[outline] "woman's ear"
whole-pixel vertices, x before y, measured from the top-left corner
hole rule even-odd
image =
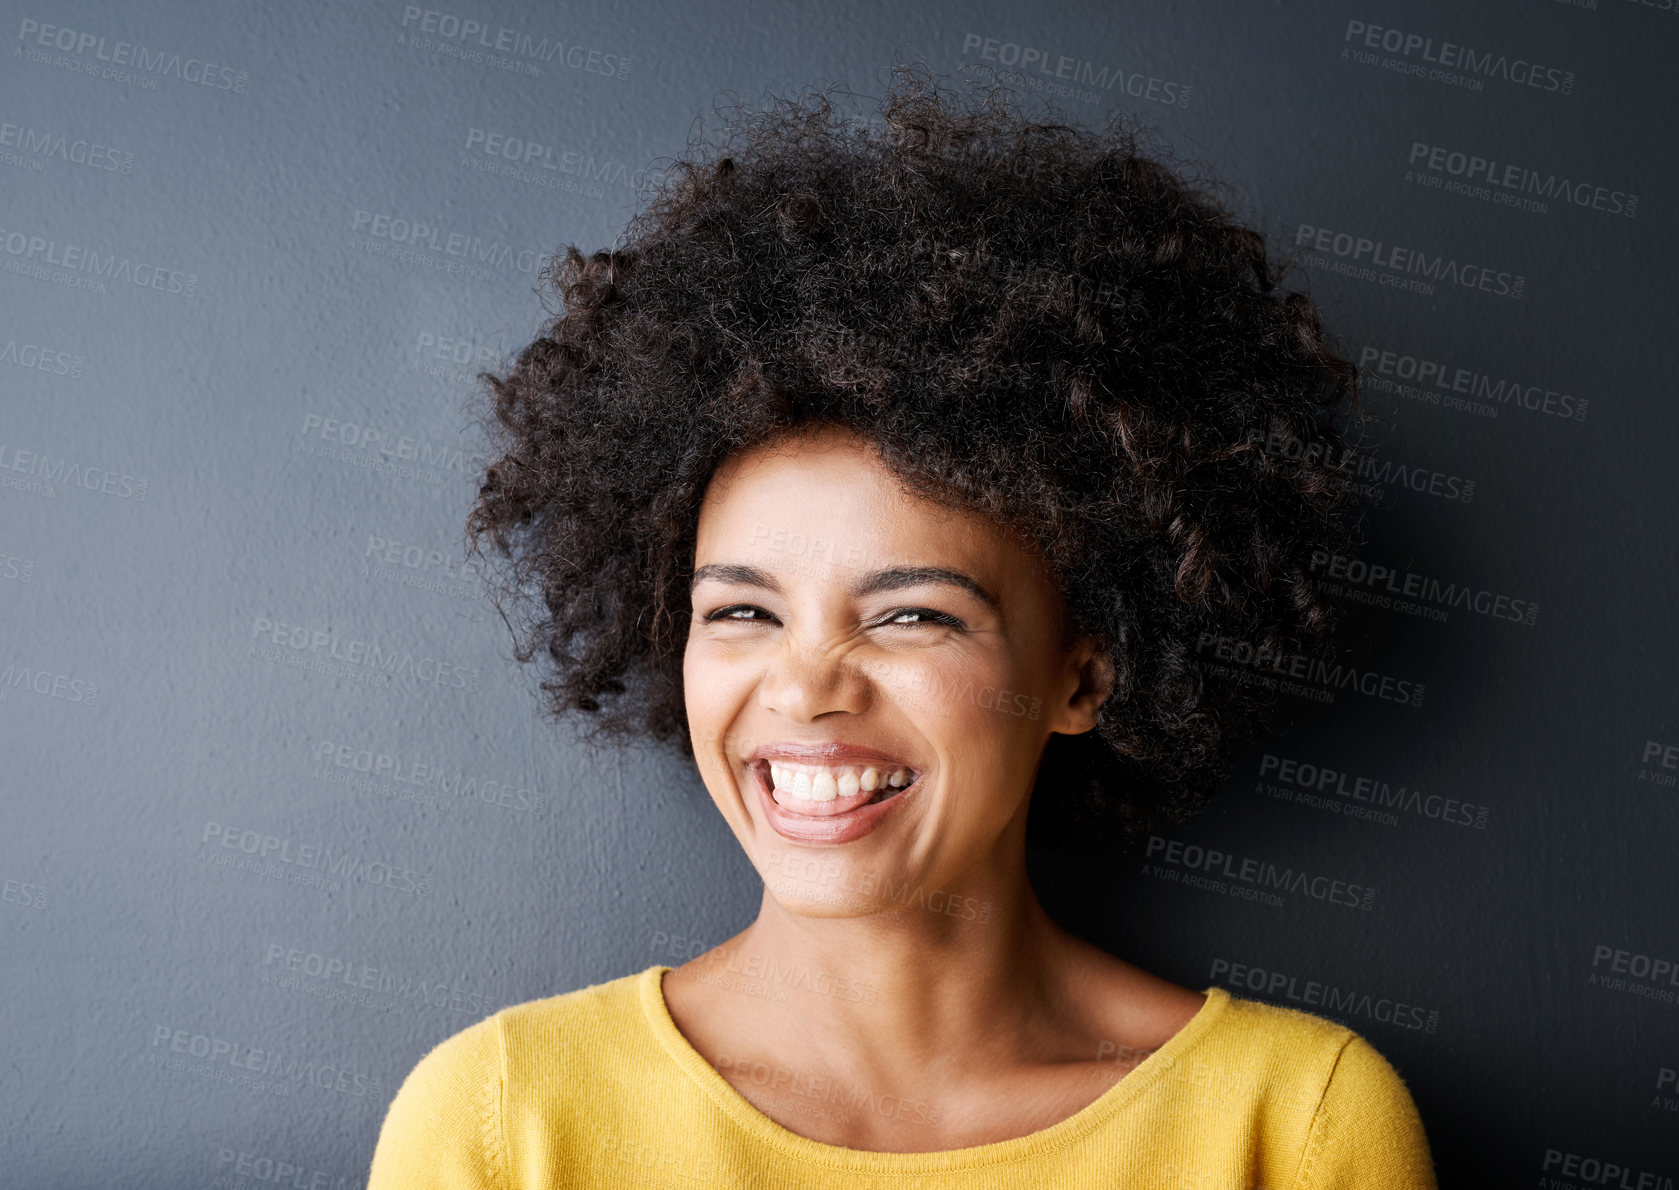
[[[1100,709],[1114,687],[1115,673],[1112,661],[1099,641],[1092,637],[1084,637],[1074,644],[1068,655],[1069,671],[1076,676],[1076,682],[1068,682],[1073,688],[1065,703],[1058,707],[1052,731],[1070,735],[1083,734],[1096,726]]]

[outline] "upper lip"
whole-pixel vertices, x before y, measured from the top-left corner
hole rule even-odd
[[[840,742],[779,742],[762,744],[746,757],[748,764],[766,760],[796,763],[836,765],[873,762],[915,768],[899,757],[873,748]]]

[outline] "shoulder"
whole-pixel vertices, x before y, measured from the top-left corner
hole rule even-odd
[[[1239,996],[1217,986],[1206,989],[1210,1009],[1218,1014],[1220,1041],[1240,1048],[1250,1059],[1297,1069],[1304,1079],[1318,1074],[1326,1078],[1341,1050],[1358,1035],[1346,1026],[1309,1012]]]
[[[1273,1119],[1299,1120],[1302,1141],[1306,1122],[1317,1107],[1343,1049],[1357,1035],[1342,1025],[1306,1012],[1235,996],[1219,986],[1207,987],[1203,1005],[1155,1055],[1163,1077],[1189,1097],[1226,1113],[1244,1112],[1263,1103]]]
[[[1378,1049],[1356,1031],[1311,1013],[1208,990],[1220,1010],[1218,1038],[1209,1037],[1209,1049],[1235,1064],[1251,1082],[1246,1089],[1289,1118],[1295,1128],[1302,1130],[1298,1178],[1288,1184],[1311,1188],[1379,1184],[1393,1190],[1431,1190],[1435,1185],[1429,1149],[1413,1098],[1401,1075]]]
[[[640,984],[648,975],[644,972],[557,995],[510,1005],[434,1044],[409,1072],[390,1103],[379,1134],[366,1190],[435,1187],[503,1187],[508,1176],[506,1133],[509,1100],[559,1066],[590,1064],[586,1056],[632,1034],[631,1015],[639,1011]]]
[[[1363,1037],[1352,1033],[1340,1052],[1313,1119],[1312,1132],[1302,1164],[1300,1185],[1304,1187],[1336,1187],[1365,1184],[1361,1179],[1378,1176],[1381,1185],[1399,1190],[1433,1190],[1436,1185],[1431,1152],[1419,1114],[1407,1085],[1389,1061]]]
[[[1263,1084],[1267,1099],[1316,1114],[1332,1084],[1340,1091],[1356,1088],[1368,1093],[1408,1094],[1395,1069],[1361,1034],[1330,1019],[1306,1011],[1236,996],[1221,988],[1210,988],[1208,1010],[1215,1015],[1202,1048],[1248,1073],[1252,1079]]]
[[[651,1035],[646,1023],[649,980],[656,980],[663,968],[652,968],[550,997],[508,1006],[497,1013],[507,1053],[506,1074],[514,1088],[541,1083],[550,1086],[584,1086],[601,1079],[614,1084],[626,1069],[634,1069],[644,1061]]]
[[[501,1185],[502,1141],[498,1114],[503,1071],[499,1012],[443,1039],[426,1052],[402,1082],[384,1115],[369,1175],[368,1190],[395,1190],[399,1187],[492,1187]]]
[[[645,970],[552,996],[527,1001],[502,1008],[496,1015],[506,1033],[522,1035],[534,1031],[586,1031],[618,1025],[640,1013],[644,986],[662,968],[652,967]]]

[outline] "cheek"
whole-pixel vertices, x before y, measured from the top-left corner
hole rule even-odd
[[[683,675],[683,697],[695,754],[705,764],[705,757],[716,751],[716,744],[726,733],[728,727],[750,689],[750,675],[737,659],[732,662],[723,651],[707,648],[704,642],[690,642],[684,654]]]
[[[716,668],[706,664],[701,650],[690,644],[685,654],[682,677],[684,702],[689,722],[697,734],[700,724],[706,721],[716,703],[715,693],[711,688],[715,680]]]
[[[988,659],[945,659],[919,662],[898,660],[876,671],[877,684],[900,709],[926,723],[943,723],[962,730],[1009,735],[1027,719],[1031,708],[1042,701],[1030,678],[1005,665],[992,664]]]
[[[877,674],[877,686],[923,737],[935,743],[949,775],[962,787],[1012,789],[1031,776],[1042,744],[1041,715],[1043,700],[1029,677],[1004,664],[991,664],[986,660],[949,659],[911,663],[896,658],[887,674]]]

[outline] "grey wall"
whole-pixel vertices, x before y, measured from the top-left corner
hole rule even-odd
[[[1676,51],[1675,1],[847,5],[468,2],[130,5],[5,0],[0,126],[0,1012],[0,1135],[9,1186],[359,1186],[393,1090],[430,1045],[501,1006],[682,959],[751,919],[756,883],[693,775],[667,756],[588,754],[549,723],[462,558],[462,528],[485,447],[466,418],[471,373],[522,345],[539,323],[535,263],[566,242],[604,248],[631,212],[642,172],[676,151],[715,96],[835,80],[877,94],[891,62],[921,56],[937,70],[1030,59],[1018,87],[1093,125],[1113,107],[1145,113],[1186,154],[1219,173],[1285,249],[1312,227],[1300,279],[1362,360],[1372,403],[1390,418],[1368,541],[1345,585],[1354,614],[1339,663],[1373,694],[1310,675],[1284,699],[1285,732],[1244,756],[1220,805],[1146,854],[1039,875],[1053,913],[1118,952],[1197,989],[1213,982],[1345,1019],[1394,1060],[1418,1097],[1446,1185],[1672,1185],[1679,1176],[1678,720],[1674,692]],[[1375,890],[1349,907],[1303,889],[1260,901],[1240,875],[1248,859]],[[494,136],[536,146],[525,169],[485,151]]]

